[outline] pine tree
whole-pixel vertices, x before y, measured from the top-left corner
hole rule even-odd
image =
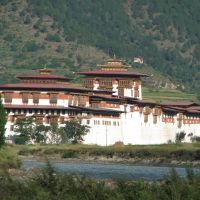
[[[5,130],[6,120],[6,114],[2,104],[1,96],[0,98],[0,148],[5,142],[5,131],[6,129]]]

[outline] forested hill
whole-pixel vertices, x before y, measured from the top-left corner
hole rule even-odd
[[[9,78],[14,74],[25,72],[28,70],[38,68],[46,64],[50,67],[58,68],[61,73],[74,75],[70,71],[78,71],[81,65],[93,65],[114,54],[119,57],[126,59],[131,65],[134,56],[142,56],[145,62],[144,67],[148,72],[148,67],[154,73],[158,72],[174,82],[181,88],[189,89],[193,89],[200,93],[200,17],[199,13],[200,7],[200,0],[100,0],[12,0],[0,0],[0,43],[1,47],[0,52],[0,62],[3,73],[10,69],[5,77]]]

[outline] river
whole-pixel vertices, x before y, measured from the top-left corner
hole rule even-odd
[[[154,180],[161,180],[168,176],[172,168],[171,167],[157,166],[143,166],[137,165],[115,164],[89,163],[60,162],[56,162],[52,161],[51,163],[52,165],[57,171],[62,172],[73,174],[80,174],[91,178],[104,179],[111,179],[113,178],[133,180],[140,180],[140,179],[149,181]],[[44,168],[47,164],[43,161],[29,160],[23,160],[21,166],[22,169],[40,168]],[[182,167],[176,167],[175,169],[179,176],[184,177],[186,174],[186,169]]]

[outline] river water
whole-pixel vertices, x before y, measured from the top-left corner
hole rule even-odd
[[[134,180],[138,180],[140,179],[149,181],[152,180],[159,180],[163,179],[167,176],[168,176],[172,169],[171,167],[143,166],[134,165],[118,164],[114,164],[86,163],[63,162],[62,162],[51,162],[52,165],[57,171],[62,172],[73,174],[80,174],[91,178],[104,179],[113,179],[111,178]],[[46,165],[46,163],[42,161],[33,161],[23,160],[22,163],[21,168],[23,169],[40,168],[44,168]],[[181,167],[176,167],[175,169],[177,172],[179,176],[184,177],[186,174],[186,169]]]

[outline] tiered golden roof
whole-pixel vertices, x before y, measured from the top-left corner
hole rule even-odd
[[[127,68],[129,68],[129,66],[127,66],[123,63],[125,63],[124,60],[118,59],[114,57],[114,58],[109,59],[106,61],[108,62],[102,65],[98,65],[101,67],[101,70],[106,71],[127,71]]]
[[[49,74],[47,75],[51,74],[52,70],[48,68],[44,67],[44,68],[39,70],[40,74]]]

